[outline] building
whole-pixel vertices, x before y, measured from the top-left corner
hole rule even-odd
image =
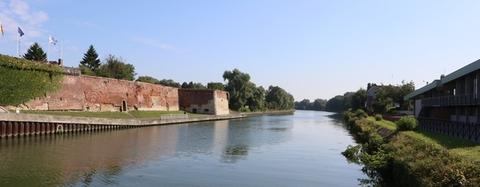
[[[138,110],[179,111],[178,98],[178,89],[161,85],[139,82],[92,76],[76,75],[64,75],[62,87],[59,91],[52,93],[48,93],[44,96],[25,103],[26,109],[35,110],[66,110],[89,111],[121,111]]]
[[[412,100],[414,103],[414,114],[420,124],[420,128],[429,131],[455,136],[480,142],[480,97],[479,93],[480,81],[480,59],[463,67],[456,71],[445,76],[442,75],[440,79],[436,80],[429,84],[405,96],[404,100]]]
[[[52,93],[45,93],[45,97],[40,97],[27,102],[22,105],[23,110],[42,110],[65,111],[128,111],[134,110],[147,111],[178,111],[181,109],[193,113],[219,115],[226,115],[230,113],[229,108],[229,97],[228,92],[216,90],[205,90],[182,89],[155,84],[101,77],[81,75],[81,72],[76,68],[70,68],[64,67],[64,73],[63,82],[60,90]]]
[[[375,112],[374,111],[373,105],[374,105],[377,93],[379,90],[380,88],[381,87],[373,83],[368,83],[366,93],[367,91],[367,97],[365,103],[365,107],[367,111],[367,112],[371,113]]]
[[[229,114],[229,109],[228,104],[229,100],[229,96],[228,92],[218,90],[200,89],[202,90],[194,89],[179,89],[178,94],[179,92],[179,105],[182,110],[193,113],[206,114],[221,115],[225,115]]]

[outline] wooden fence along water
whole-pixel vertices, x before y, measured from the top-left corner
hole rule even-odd
[[[81,117],[58,116],[46,115],[22,114],[2,113],[0,116],[0,138],[15,137],[37,135],[41,135],[78,132],[97,131],[132,128],[149,126],[197,122],[205,121],[224,120],[242,118],[246,116],[242,115],[227,115],[223,116],[195,115],[167,115],[161,116],[157,119],[117,119]]]

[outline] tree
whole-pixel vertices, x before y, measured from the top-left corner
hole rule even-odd
[[[326,104],[326,111],[336,112],[340,112],[346,110],[345,108],[345,104],[344,100],[345,100],[344,96],[340,95],[338,95],[328,100]]]
[[[327,101],[323,99],[316,99],[312,104],[312,109],[314,110],[321,111],[325,110],[326,105]]]
[[[266,94],[265,101],[266,99],[267,107],[270,109],[280,110],[293,109],[294,105],[294,99],[292,95],[287,92],[283,89],[277,86],[270,86]]]
[[[181,86],[181,88],[186,89],[206,89],[206,87],[201,83],[195,83],[191,81],[192,82],[186,83],[188,82],[184,82]]]
[[[175,80],[169,79],[163,79],[159,81],[158,80],[158,84],[160,84],[166,86],[174,87],[179,88],[181,87],[180,83],[173,81]]]
[[[80,66],[87,67],[83,69],[89,68],[93,73],[94,72],[100,67],[101,63],[97,53],[92,44],[91,46],[90,44],[89,48],[86,53],[85,53],[83,58],[81,62],[80,60]],[[82,73],[84,73],[83,71]]]
[[[367,93],[365,89],[359,89],[359,90],[355,92],[352,96],[350,103],[352,110],[360,109],[364,109],[365,111],[365,104],[367,97]]]
[[[217,82],[211,82],[207,84],[207,88],[209,89],[218,90],[225,90],[225,85],[223,83]]]
[[[139,76],[136,81],[150,83],[154,84],[158,84],[159,82],[159,80],[153,77],[149,76]]]
[[[254,93],[256,86],[250,80],[250,76],[246,73],[244,73],[237,69],[232,70],[234,71],[224,71],[223,77],[227,82],[226,87],[225,85],[225,90],[229,92],[230,96],[229,105],[231,109],[239,111],[249,111],[247,104],[248,99],[252,97]]]
[[[28,60],[36,61],[40,61],[45,62],[47,61],[47,55],[43,50],[38,43],[33,43],[35,44],[31,45],[27,52],[23,57]]]
[[[263,111],[266,109],[266,105],[265,98],[266,93],[265,89],[261,86],[256,88],[255,87],[252,97],[248,98],[246,103],[250,111]]]
[[[312,110],[312,104],[309,99],[303,99],[303,100],[299,102],[295,102],[295,109],[302,110]]]
[[[129,64],[125,63],[123,59],[116,57],[112,55],[110,55],[105,59],[106,63],[101,65],[98,69],[97,74],[99,76],[108,77],[112,78],[130,80],[134,80],[135,72],[135,67],[131,64]]]

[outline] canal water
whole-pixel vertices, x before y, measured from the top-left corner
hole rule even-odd
[[[308,111],[297,111],[293,116],[262,116],[236,120],[207,122],[87,133],[5,139],[0,140],[0,186],[357,186],[360,179],[366,178],[358,165],[348,163],[341,153],[347,146],[356,144],[342,122],[331,117],[331,113]]]

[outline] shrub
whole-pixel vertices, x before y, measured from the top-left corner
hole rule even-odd
[[[361,109],[356,109],[354,113],[356,117],[360,118],[364,118],[368,117],[368,115],[365,111]]]
[[[418,125],[418,121],[412,116],[405,116],[396,121],[397,129],[400,131],[404,131],[415,130]]]
[[[382,121],[383,120],[383,116],[380,114],[376,114],[375,116],[375,120],[378,121]]]

